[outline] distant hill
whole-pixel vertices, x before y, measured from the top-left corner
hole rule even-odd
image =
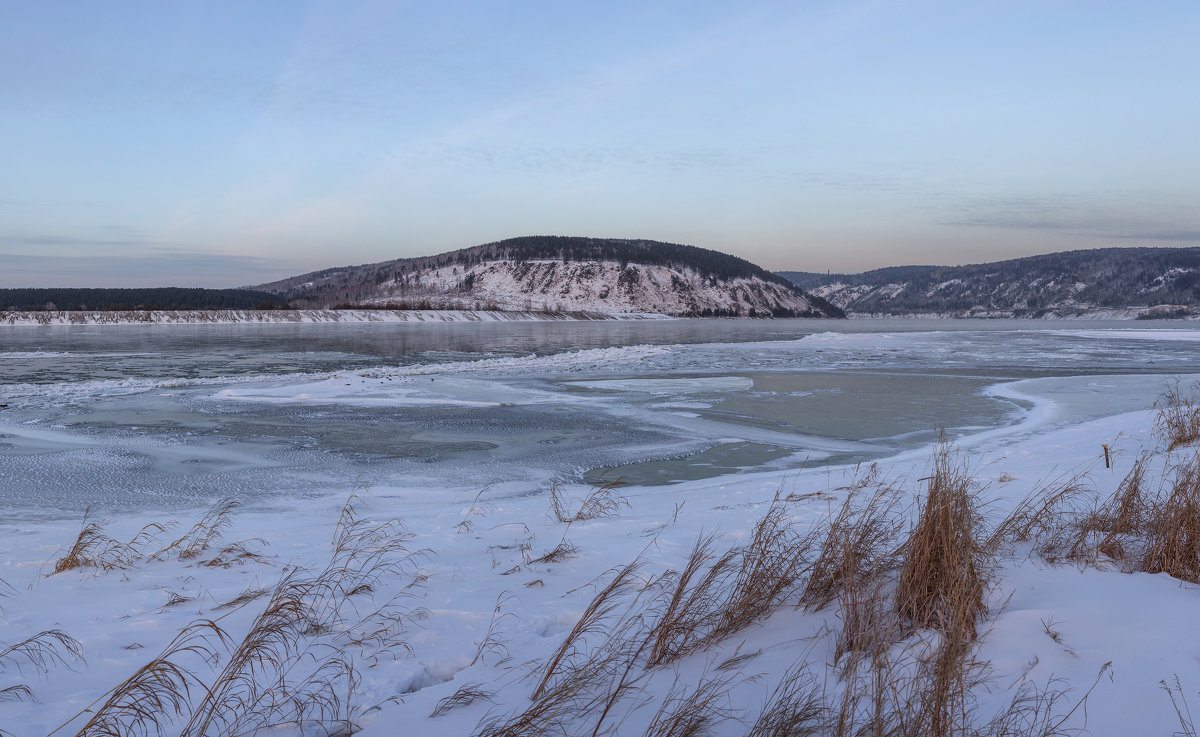
[[[997,262],[962,266],[906,266],[885,268],[856,274],[826,274],[792,271],[778,272],[803,289],[823,297],[849,312],[889,314],[939,313],[969,316],[1018,316],[1071,315],[1095,311],[1159,306],[1155,315],[1191,314],[1200,302],[1200,247],[1180,248],[1116,248],[1062,252]]]
[[[390,306],[414,308],[621,312],[650,312],[680,316],[800,317],[842,317],[842,312],[821,298],[808,294],[787,280],[741,258],[694,246],[639,240],[552,236],[532,236],[509,239],[437,255],[321,270],[253,287],[300,307],[363,306]]]
[[[58,310],[116,311],[139,310],[259,309],[279,309],[288,306],[278,295],[262,291],[243,289],[164,288],[34,288],[0,289],[0,310],[25,311]]]

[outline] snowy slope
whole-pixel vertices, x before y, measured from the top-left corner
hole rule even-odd
[[[724,280],[704,276],[692,268],[599,261],[487,261],[468,267],[455,265],[423,270],[402,271],[394,278],[379,285],[364,304],[384,304],[401,300],[428,299],[435,304],[473,305],[477,308],[498,308],[503,310],[578,311],[621,313],[647,312],[678,316],[693,316],[709,314],[750,316],[819,314],[819,308],[796,290],[751,276]]]

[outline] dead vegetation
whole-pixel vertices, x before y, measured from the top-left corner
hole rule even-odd
[[[478,701],[484,701],[493,702],[494,692],[487,690],[479,683],[469,683],[460,687],[451,695],[442,699],[436,704],[435,708],[429,716],[433,718],[440,717],[455,709],[468,706]]]
[[[1200,438],[1200,384],[1194,384],[1189,391],[1183,390],[1180,380],[1176,379],[1166,385],[1156,404],[1158,412],[1154,429],[1168,444],[1168,453],[1180,446],[1190,444]]]
[[[82,647],[80,643],[60,630],[55,629],[43,631],[14,643],[0,642],[0,677],[4,677],[4,681],[0,681],[0,703],[15,701],[35,701],[35,692],[27,683],[7,683],[12,672],[24,675],[27,668],[39,674],[46,674],[57,666],[69,666],[74,662],[82,660]],[[0,737],[10,734],[0,725]]]
[[[164,529],[159,525],[150,525],[145,528],[128,543],[121,542],[105,534],[100,524],[90,520],[91,508],[84,513],[82,529],[71,546],[64,555],[56,560],[51,575],[80,568],[92,568],[102,571],[127,568],[141,557],[141,543],[145,543],[153,532],[160,532]]]
[[[906,540],[902,553],[904,560],[894,596],[899,617],[917,629],[933,628],[943,632],[963,631],[964,635],[974,640],[976,620],[986,611],[985,590],[987,586],[980,516],[970,480],[954,458],[948,446],[943,443],[936,450],[933,461],[933,470],[924,499],[918,503],[918,521]]]
[[[567,524],[615,516],[621,509],[629,506],[627,499],[617,491],[623,484],[619,479],[591,487],[575,510],[571,511],[572,502],[565,497],[561,488],[557,483],[550,488],[551,513],[558,522]]]
[[[732,707],[731,695],[747,665],[762,653],[734,650],[713,672],[688,686],[678,682],[661,697],[642,735],[705,735],[728,718],[743,721],[753,737],[885,735],[897,737],[964,737],[1074,734],[1068,726],[1090,691],[1071,701],[1056,681],[1040,685],[1022,677],[1011,687],[1012,699],[995,713],[982,714],[977,696],[992,686],[991,667],[977,657],[997,553],[1011,540],[1045,534],[1047,522],[1079,488],[1072,482],[1027,503],[993,529],[986,529],[978,500],[979,492],[950,448],[943,444],[936,451],[928,483],[914,508],[902,507],[903,490],[883,483],[870,471],[850,488],[846,500],[824,523],[810,529],[794,524],[786,498],[777,495],[755,525],[747,543],[720,551],[716,534],[701,535],[681,568],[640,580],[641,559],[612,574],[541,669],[528,707],[504,718],[487,717],[474,734],[478,737],[560,734],[611,734],[650,700],[642,686],[693,654],[720,648],[734,634],[789,605],[815,611],[835,607],[843,626],[830,634],[833,659],[820,679],[812,673],[812,660],[803,658],[772,685],[771,695],[755,716]]]
[[[143,560],[160,561],[172,555],[183,561],[197,559],[218,543],[231,525],[233,512],[239,505],[235,500],[227,498],[217,501],[187,533],[153,553],[146,553],[174,523],[145,525],[129,542],[123,542],[107,535],[102,525],[91,519],[91,508],[85,512],[81,530],[69,549],[54,562],[51,575],[82,568],[91,568],[99,572],[126,569]],[[250,549],[251,545],[265,545],[261,539],[255,538],[226,544],[214,558],[199,564],[212,567],[229,567],[235,563],[261,558],[260,554]]]
[[[352,700],[358,685],[357,663],[372,664],[407,647],[401,638],[406,621],[420,612],[405,607],[406,592],[376,603],[371,596],[384,578],[411,577],[405,592],[422,580],[415,567],[425,552],[407,549],[411,537],[397,520],[373,522],[361,518],[348,501],[336,526],[329,563],[318,572],[292,566],[274,588],[251,588],[217,608],[236,610],[265,597],[267,601],[239,640],[214,620],[201,620],[186,627],[158,655],[61,727],[86,719],[77,737],[115,737],[177,734],[183,737],[228,737],[257,734],[270,729],[323,729],[325,734],[351,734],[361,707]],[[203,553],[219,538],[233,504],[216,507],[186,535],[162,550]]]
[[[1111,497],[1098,504],[1087,504],[1088,495],[1077,480],[1050,487],[1026,500],[997,528],[993,542],[1029,543],[1040,556],[1050,562],[1072,561],[1078,564],[1109,566],[1128,572],[1165,573],[1183,581],[1200,584],[1200,451],[1188,458],[1160,457],[1164,470],[1156,489],[1149,481],[1150,468],[1156,459],[1146,453],[1138,457]]]

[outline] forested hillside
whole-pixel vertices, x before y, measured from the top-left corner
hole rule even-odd
[[[914,266],[892,267],[855,274],[823,274],[808,272],[779,272],[796,284],[852,312],[893,314],[928,313],[998,312],[1035,316],[1045,313],[1168,305],[1184,310],[1200,303],[1200,247],[1180,248],[1119,248],[1062,252],[992,263],[960,266]]]
[[[212,289],[166,287],[162,288],[34,288],[0,289],[0,310],[21,311],[62,310],[115,311],[138,310],[246,309],[279,309],[287,307],[286,302],[276,295],[261,291],[242,289]]]

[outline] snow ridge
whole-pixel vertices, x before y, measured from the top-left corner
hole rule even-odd
[[[448,265],[426,270],[401,271],[392,279],[381,283],[363,303],[381,305],[399,301],[426,300],[458,306],[488,307],[502,310],[583,311],[627,314],[645,312],[677,316],[822,316],[821,309],[797,290],[752,276],[722,280],[688,267],[598,261],[514,260],[490,260],[468,266]]]

